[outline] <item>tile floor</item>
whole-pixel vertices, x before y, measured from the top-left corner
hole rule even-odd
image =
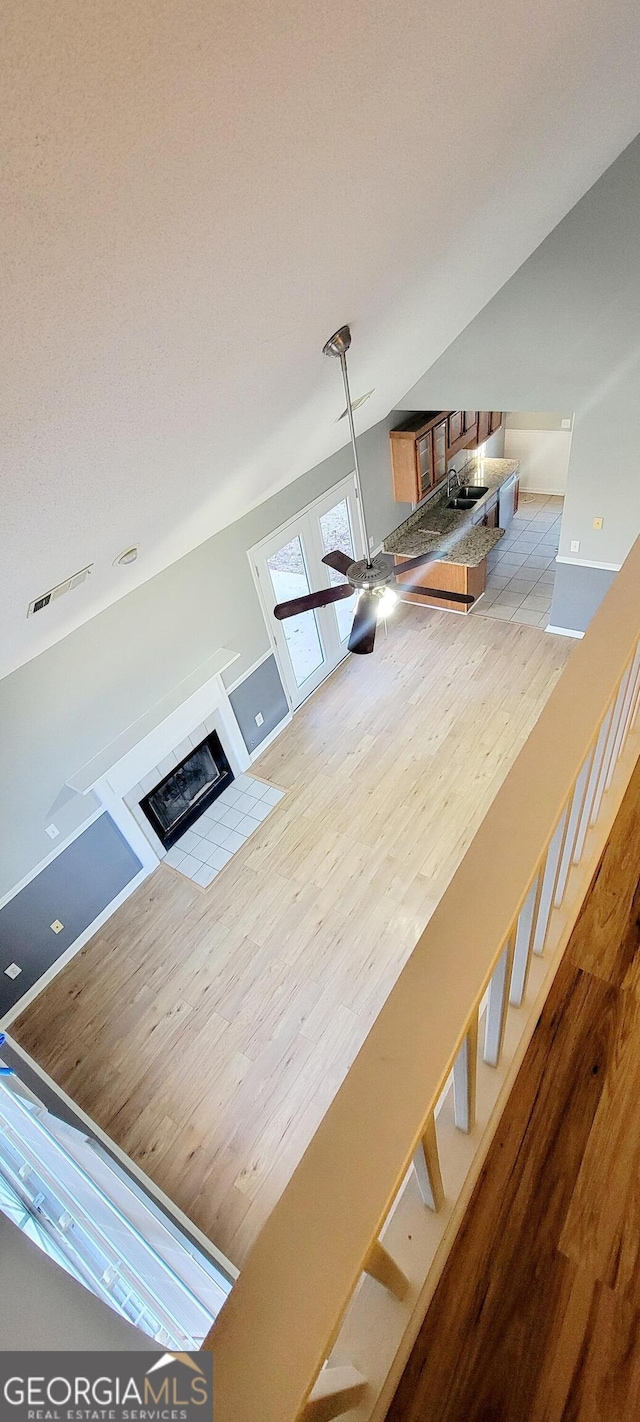
[[[520,495],[519,508],[504,536],[488,556],[488,575],[486,592],[470,610],[472,614],[543,627],[548,625],[552,596],[563,506],[563,497],[526,493]]]
[[[265,819],[282,797],[284,792],[250,775],[241,774],[181,837],[169,851],[163,861],[202,887],[207,887],[231,858]]]

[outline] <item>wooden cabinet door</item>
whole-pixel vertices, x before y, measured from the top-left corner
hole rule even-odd
[[[419,502],[422,496],[419,473],[417,443],[415,439],[407,436],[405,432],[391,431],[390,438],[393,496],[396,501],[415,504]]]
[[[477,425],[477,421],[478,411],[463,411],[463,425],[465,434],[474,434],[474,429]]]
[[[450,450],[463,437],[463,411],[456,411],[449,414],[448,431],[448,445]]]
[[[427,493],[434,483],[433,433],[430,429],[425,435],[416,440],[416,463],[418,482],[420,490],[420,497]]]
[[[491,431],[491,419],[490,412],[484,411],[478,411],[478,428],[477,441],[479,445],[483,444],[488,438]]]
[[[448,419],[446,418],[434,427],[433,433],[433,482],[438,483],[445,478],[447,470],[448,428]]]
[[[490,423],[490,432],[493,433],[497,431],[502,425],[502,412],[493,411],[495,412],[491,412]]]

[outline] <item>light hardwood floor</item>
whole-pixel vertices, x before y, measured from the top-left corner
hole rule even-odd
[[[531,627],[435,612],[403,605],[386,640],[382,630],[372,658],[349,658],[299,712],[253,770],[287,792],[273,814],[206,892],[162,865],[12,1026],[15,1038],[237,1265],[242,1259],[290,1176],[572,651],[572,642]]]
[[[531,1042],[459,1234],[388,1415],[389,1422],[638,1422],[640,1415],[640,1286],[638,1264],[640,1229],[640,880],[640,764],[629,788],[583,910]]]

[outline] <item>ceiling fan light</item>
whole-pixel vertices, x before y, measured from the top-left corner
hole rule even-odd
[[[390,588],[385,588],[379,599],[378,614],[378,619],[385,618],[393,613],[399,600],[396,592]]]

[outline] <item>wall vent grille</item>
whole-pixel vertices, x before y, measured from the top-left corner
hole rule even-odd
[[[92,571],[93,563],[80,570],[51,589],[32,600],[29,604],[27,611],[27,616],[31,616],[40,611],[64,594],[83,583]]]

